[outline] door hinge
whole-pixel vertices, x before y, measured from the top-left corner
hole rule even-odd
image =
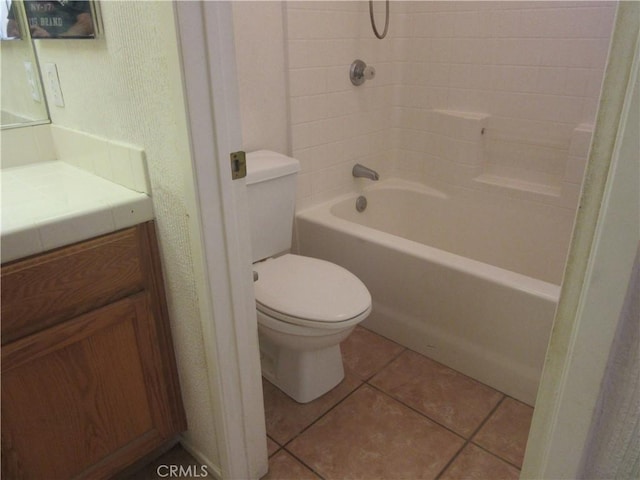
[[[232,177],[233,180],[242,178],[246,177],[247,170],[246,169],[246,155],[244,151],[239,151],[230,153],[230,158]]]

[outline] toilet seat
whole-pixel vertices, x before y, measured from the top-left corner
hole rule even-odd
[[[291,254],[286,255],[254,264],[253,268],[258,274],[258,280],[254,283],[257,309],[264,314],[283,322],[308,327],[329,329],[344,328],[358,323],[371,312],[371,297],[366,287],[357,277],[347,270],[333,263],[318,259]]]

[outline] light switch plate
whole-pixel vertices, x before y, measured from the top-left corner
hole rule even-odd
[[[52,97],[53,103],[57,106],[64,107],[64,101],[58,75],[57,67],[55,63],[47,63],[44,65],[45,75],[45,81],[49,88],[48,90]]]
[[[36,74],[34,71],[33,63],[29,61],[25,61],[23,62],[30,91],[31,96],[35,102],[41,102],[41,98],[38,86],[36,79]]]

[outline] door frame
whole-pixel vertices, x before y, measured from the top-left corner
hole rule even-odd
[[[598,405],[611,353],[616,347],[615,338],[636,252],[640,241],[640,199],[637,124],[630,112],[637,110],[638,72],[640,61],[640,5],[636,2],[619,3],[592,144],[561,293],[539,389],[521,475],[522,479],[555,478],[583,478],[582,470],[592,441],[592,424],[599,414]]]
[[[228,154],[241,149],[242,143],[233,36],[233,22],[231,2],[176,2],[175,9],[178,30],[194,177],[205,265],[204,270],[208,283],[210,315],[203,314],[202,326],[219,457],[220,471],[214,473],[223,478],[259,478],[268,472],[265,423],[255,304],[252,276],[249,219],[244,179],[232,181]]]
[[[203,232],[202,237],[211,292],[213,319],[203,324],[212,388],[211,392],[221,464],[220,476],[227,478],[258,478],[267,472],[267,462],[258,343],[248,241],[248,223],[246,200],[243,196],[244,181],[231,182],[229,175],[228,155],[242,146],[233,34],[233,21],[230,2],[176,2],[176,8],[190,129],[195,178]],[[567,342],[574,342],[585,326],[575,319],[588,267],[594,254],[591,250],[609,165],[605,151],[600,151],[601,161],[595,161],[593,151],[587,173],[599,186],[585,188],[582,201],[587,201],[590,211],[579,216],[572,247],[573,263],[567,270],[561,301],[570,306],[570,312],[559,312],[553,331],[521,478],[541,478],[541,474],[553,471],[553,465],[577,469],[587,440],[585,431],[582,444],[576,446],[570,434],[573,421],[590,422],[590,418],[579,417],[569,407],[576,396],[585,394],[565,381],[569,378],[578,378],[572,369],[578,364],[580,349],[566,348]],[[612,132],[600,125],[619,121],[625,90],[605,84],[603,96],[618,96],[616,110],[608,106],[607,118],[598,122],[594,138],[594,149],[599,135],[613,148]],[[631,63],[624,50],[614,39],[611,56],[626,59],[628,71]],[[633,28],[627,26],[622,29],[617,25],[614,33],[626,38],[628,54],[629,37],[634,37]],[[596,402],[598,392],[598,379],[594,377],[589,388],[590,401]],[[602,361],[606,362],[609,345],[600,354]]]

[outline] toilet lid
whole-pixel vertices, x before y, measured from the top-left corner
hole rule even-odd
[[[323,260],[291,254],[287,254],[277,258],[254,264],[253,268],[259,275],[258,281],[254,282],[257,308],[267,313],[281,313],[283,320],[292,323],[306,324],[310,322],[329,323],[343,322],[357,317],[371,308],[371,297],[365,285],[354,275],[347,270],[335,264]]]

